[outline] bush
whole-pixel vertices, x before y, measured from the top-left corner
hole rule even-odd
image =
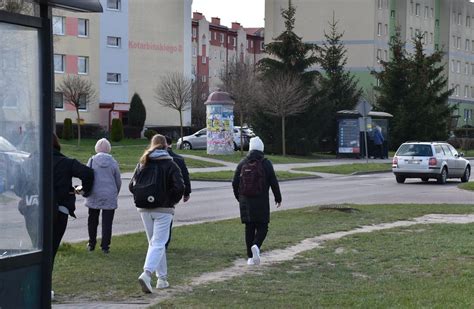
[[[133,139],[137,139],[141,138],[141,128],[135,127],[129,125],[127,126],[128,125],[124,126],[124,134],[125,138]]]
[[[453,147],[457,149],[468,150],[473,150],[474,148],[474,138],[450,138],[448,141]]]
[[[466,127],[461,128],[457,128],[453,130],[454,133],[457,138],[474,138],[474,128],[466,126]]]
[[[156,131],[152,129],[148,129],[144,132],[144,136],[149,140],[151,140],[154,135],[158,134],[157,131]]]
[[[64,120],[62,134],[62,138],[66,140],[70,140],[74,138],[73,128],[72,121],[70,118],[65,118]]]
[[[116,118],[112,120],[111,135],[111,140],[115,142],[121,141],[124,137],[124,132],[123,125],[121,119]]]
[[[98,139],[104,137],[108,137],[108,132],[104,130],[105,129],[98,124],[83,124],[80,126],[81,130],[81,138],[89,138]],[[56,132],[58,136],[63,137],[64,127],[64,123],[56,123]],[[73,137],[78,135],[77,134],[77,125],[76,123],[72,123],[72,127]]]
[[[139,128],[139,132],[143,128],[146,118],[146,110],[141,98],[140,97],[136,92],[132,97],[130,105],[130,108],[128,113],[129,125],[133,127]]]

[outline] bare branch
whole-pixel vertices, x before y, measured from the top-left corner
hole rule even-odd
[[[82,103],[88,104],[95,98],[96,92],[93,85],[91,81],[80,77],[76,75],[67,75],[57,88],[57,92],[62,92],[65,100],[66,101],[74,105],[75,108],[79,108]]]
[[[159,104],[165,107],[171,108],[181,112],[189,109],[191,101],[192,95],[192,86],[190,78],[186,78],[182,73],[174,72],[166,75],[162,78],[159,84],[155,89],[155,96]]]

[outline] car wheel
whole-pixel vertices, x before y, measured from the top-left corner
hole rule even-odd
[[[396,179],[397,183],[404,183],[406,178],[402,176],[396,176]]]
[[[445,184],[448,177],[448,172],[445,166],[442,170],[441,174],[439,175],[437,180],[438,184]]]
[[[462,177],[461,178],[461,182],[468,182],[470,177],[470,170],[469,166],[467,166]]]
[[[426,177],[422,177],[421,180],[424,182],[428,182],[429,180],[430,179]]]
[[[184,141],[181,147],[181,149],[186,150],[191,150],[192,148],[191,144],[190,143],[185,141],[185,143]]]

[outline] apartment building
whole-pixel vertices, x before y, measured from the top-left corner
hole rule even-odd
[[[90,102],[80,107],[81,122],[85,124],[98,124],[107,128],[113,118],[121,118],[126,125],[131,96],[136,92],[141,96],[147,110],[146,126],[179,126],[179,116],[177,112],[159,105],[156,100],[154,90],[160,81],[161,77],[169,72],[180,72],[191,78],[191,0],[156,0],[152,1],[142,0],[100,0],[105,12],[101,14],[81,14],[57,9],[53,10],[54,60],[55,82],[57,86],[67,74],[76,74],[91,80],[96,90],[96,97]],[[76,119],[75,108],[65,101],[61,93],[55,92],[54,97],[57,124],[63,122],[65,118]],[[184,113],[184,125],[190,125],[190,110]]]
[[[199,79],[206,85],[209,92],[217,90],[222,83],[220,77],[227,65],[232,61],[240,61],[255,64],[263,57],[263,47],[264,35],[263,28],[244,28],[239,22],[233,22],[230,28],[220,24],[220,19],[217,17],[212,17],[210,23],[201,12],[194,12],[192,22],[192,73],[195,78]]]
[[[449,88],[455,88],[454,94],[449,98],[449,103],[457,105],[460,118],[458,125],[474,125],[472,114],[474,107],[474,20],[470,21],[474,14],[474,4],[467,0],[314,0],[310,1],[300,0],[291,1],[296,7],[296,18],[295,31],[306,42],[321,44],[324,39],[324,30],[328,30],[328,21],[332,21],[333,13],[338,21],[338,30],[344,33],[343,41],[348,51],[348,62],[346,67],[359,79],[359,84],[366,89],[372,88],[376,81],[369,71],[381,69],[380,59],[387,60],[390,56],[389,39],[395,33],[396,27],[400,27],[402,36],[407,43],[408,52],[413,50],[412,38],[418,33],[422,34],[426,52],[430,53],[437,49],[446,50],[445,65]],[[288,7],[288,0],[265,0],[265,39],[267,43],[284,30],[284,24],[280,9]]]

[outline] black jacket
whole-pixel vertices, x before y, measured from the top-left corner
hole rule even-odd
[[[178,166],[180,168],[184,183],[185,188],[183,196],[189,196],[191,192],[191,185],[190,181],[189,174],[184,158],[180,155],[173,152],[171,148],[169,148],[168,151],[169,155],[173,158],[174,161]]]
[[[75,202],[76,198],[72,184],[72,178],[75,177],[81,180],[84,193],[83,196],[87,197],[92,190],[94,178],[94,171],[90,168],[75,159],[68,158],[56,150],[53,150],[53,176],[54,192],[53,196],[54,200],[54,208],[57,213],[59,206],[64,206],[68,209],[71,216],[75,217],[74,210],[75,212]]]
[[[278,182],[272,164],[269,160],[264,158],[263,152],[254,150],[249,153],[248,156],[239,163],[235,172],[232,184],[235,197],[239,202],[241,219],[242,223],[267,223],[270,221],[269,188],[271,187],[276,203],[280,203],[282,199]],[[253,197],[248,197],[239,195],[240,175],[242,167],[248,160],[262,160],[265,176],[264,190],[260,195]]]
[[[173,208],[182,198],[184,190],[184,184],[180,169],[177,164],[173,161],[171,157],[167,156],[167,158],[161,159],[150,159],[147,165],[155,165],[158,167],[155,172],[159,173],[158,177],[162,179],[161,183],[164,184],[162,188],[156,188],[161,192],[158,195],[158,200],[156,203],[158,208]],[[139,171],[144,167],[139,164],[135,170],[133,175],[129,184],[129,189],[132,194],[136,176]],[[162,191],[166,194],[161,194]]]

